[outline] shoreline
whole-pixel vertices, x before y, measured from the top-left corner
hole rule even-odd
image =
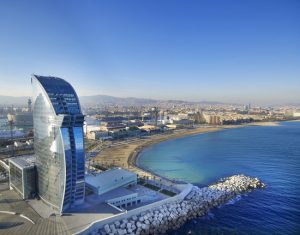
[[[174,183],[183,183],[183,182],[167,178],[156,173],[149,169],[142,167],[139,163],[139,158],[142,152],[143,151],[148,148],[154,145],[162,142],[194,135],[203,134],[229,129],[236,128],[241,128],[249,126],[271,126],[271,127],[280,125],[280,123],[276,121],[272,121],[268,122],[257,122],[249,123],[241,125],[228,125],[212,127],[213,129],[210,130],[206,130],[193,133],[186,132],[181,135],[175,136],[169,136],[169,138],[163,139],[159,139],[147,142],[148,143],[139,146],[133,151],[130,154],[128,158],[128,165],[135,167],[151,174],[162,179],[166,180],[171,181]]]
[[[152,171],[141,166],[140,165],[138,160],[142,151],[156,144],[166,141],[195,135],[202,134],[224,130],[234,128],[241,128],[251,126],[279,126],[281,122],[277,121],[271,121],[269,122],[256,122],[239,125],[210,126],[204,126],[192,129],[184,129],[171,133],[167,133],[148,136],[146,138],[142,138],[132,142],[120,142],[121,144],[116,145],[109,148],[106,148],[101,151],[100,154],[95,157],[95,160],[101,164],[109,164],[129,169],[129,170],[133,171],[141,177],[148,177],[154,179],[160,179],[164,183],[168,185],[176,183],[183,183],[160,175]]]
[[[206,215],[210,209],[218,207],[226,203],[230,200],[241,194],[251,192],[257,189],[262,189],[266,186],[257,178],[251,177],[241,174],[223,178],[206,186],[198,187],[188,183],[184,185],[179,185],[180,193],[163,201],[160,201],[135,210],[130,210],[125,213],[94,224],[87,229],[84,234],[97,231],[101,234],[161,234],[171,230],[177,229],[191,219]],[[155,144],[165,141],[196,135],[234,128],[238,128],[250,126],[280,126],[279,122],[253,123],[241,125],[210,127],[204,127],[187,130],[183,130],[176,133],[162,134],[147,137],[138,141],[133,140],[117,141],[112,144],[113,148],[108,148],[106,154],[115,154],[120,158],[120,149],[124,160],[127,159],[129,167],[163,179],[163,181],[172,182],[174,187],[178,182],[170,180],[142,167],[139,162],[142,151]]]
[[[183,183],[176,180],[170,179],[166,177],[160,175],[156,173],[149,169],[147,169],[141,166],[138,161],[141,154],[144,150],[156,144],[166,141],[172,140],[189,136],[214,132],[226,129],[225,127],[214,127],[211,129],[203,129],[205,130],[198,129],[194,131],[190,132],[188,131],[183,133],[177,134],[177,133],[173,135],[172,134],[162,138],[158,138],[147,142],[138,146],[135,150],[130,153],[128,157],[128,165],[131,167],[139,169],[152,175],[152,177],[157,177],[166,181],[169,181],[173,183]]]
[[[148,169],[145,169],[138,164],[138,158],[141,152],[148,147],[161,142],[184,137],[203,133],[207,133],[222,130],[227,128],[223,126],[213,127],[209,127],[205,126],[201,127],[192,129],[184,129],[171,133],[166,133],[153,135],[133,141],[129,142],[125,141],[113,143],[111,147],[105,148],[92,160],[98,163],[109,166],[113,165],[117,167],[127,168],[127,169],[136,173],[140,177],[147,177],[151,179],[159,179],[163,183],[167,185],[173,185],[175,181],[169,179],[165,177],[159,175],[155,173]]]

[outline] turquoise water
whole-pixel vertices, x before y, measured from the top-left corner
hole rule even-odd
[[[278,126],[266,127],[252,126],[225,130],[181,138],[160,143],[145,149],[138,160],[140,165],[163,176],[192,183],[199,186],[204,186],[214,182],[220,178],[240,173],[261,178],[267,185],[266,190],[258,190],[238,198],[219,208],[214,209],[204,218],[199,218],[189,222],[178,231],[170,234],[294,234],[300,234],[300,122],[283,122]]]

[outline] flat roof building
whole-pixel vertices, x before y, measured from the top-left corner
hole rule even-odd
[[[104,195],[108,198],[105,201],[105,202],[113,205],[118,207],[125,208],[132,205],[135,205],[141,202],[141,200],[139,197],[137,192],[133,191],[130,190],[123,187],[119,187],[121,188],[118,188],[106,193],[108,195]]]
[[[33,198],[35,196],[36,192],[36,176],[35,157],[31,155],[26,156],[18,157],[17,157],[9,159],[9,182],[10,188],[15,190],[23,199]]]
[[[93,190],[93,192],[99,195],[103,194],[110,191],[120,187],[124,187],[129,185],[133,185],[137,184],[137,174],[134,173],[121,168],[114,168],[97,174],[92,174],[88,175],[87,174],[85,179],[87,187],[88,187]]]

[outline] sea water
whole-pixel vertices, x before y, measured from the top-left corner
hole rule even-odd
[[[253,126],[229,129],[225,129],[220,131],[190,136],[167,141],[154,145],[142,151],[139,160],[141,166],[162,176],[178,180],[189,182],[201,187],[213,183],[223,177],[241,173],[251,176],[260,178],[268,187],[263,190],[258,190],[236,198],[222,206],[211,210],[207,216],[190,221],[179,230],[169,234],[300,234],[300,122],[281,122],[279,126]]]

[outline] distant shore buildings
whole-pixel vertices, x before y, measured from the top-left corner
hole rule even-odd
[[[295,110],[293,113],[293,117],[298,118],[300,117],[300,110]]]

